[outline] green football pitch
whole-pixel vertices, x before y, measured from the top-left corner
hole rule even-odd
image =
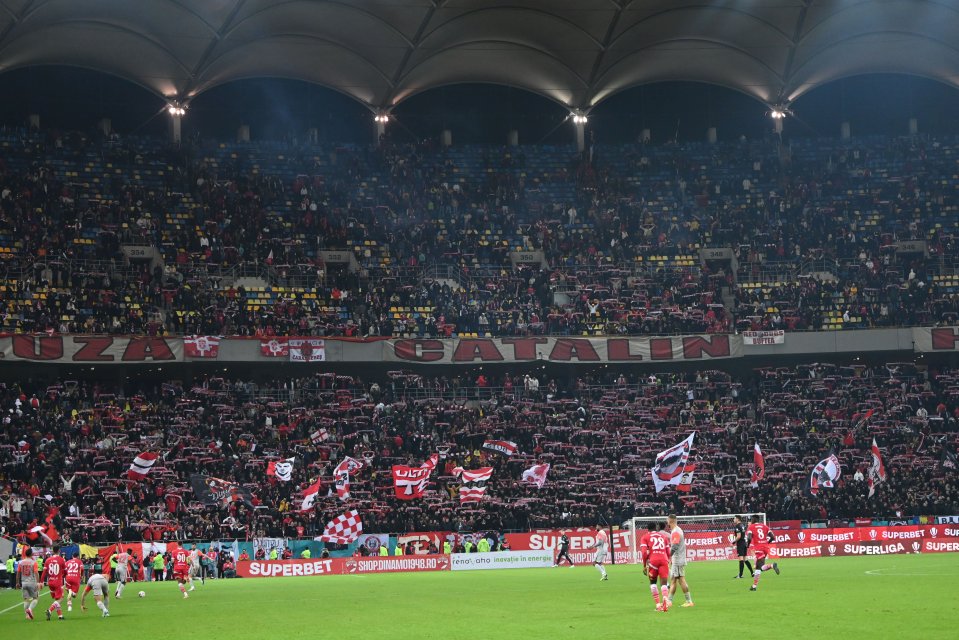
[[[797,559],[781,563],[782,574],[764,573],[757,592],[749,592],[750,580],[731,579],[738,570],[734,562],[705,562],[691,565],[687,575],[696,607],[680,609],[681,596],[669,613],[655,612],[647,582],[636,566],[612,566],[606,583],[592,566],[549,569],[364,575],[208,581],[184,601],[174,583],[130,584],[122,600],[110,602],[111,617],[103,620],[92,602],[84,615],[77,605],[64,621],[47,622],[42,612],[51,601],[43,596],[36,621],[25,620],[18,592],[0,589],[0,635],[1,639],[42,638],[124,638],[149,639],[220,638],[227,640],[275,638],[388,639],[394,638],[459,640],[661,637],[666,638],[801,638],[834,637],[893,638],[916,637],[945,638],[959,635],[959,554]],[[142,600],[135,595],[142,588],[148,594]]]

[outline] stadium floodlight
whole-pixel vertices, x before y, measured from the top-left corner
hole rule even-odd
[[[184,116],[186,112],[186,108],[177,102],[173,102],[168,105],[167,110],[170,115],[175,117],[180,115],[180,117]]]
[[[792,113],[789,108],[785,105],[773,105],[767,113],[768,116],[774,120],[780,121],[792,115]]]
[[[735,514],[718,514],[687,516],[677,515],[677,523],[686,534],[693,533],[707,533],[722,534],[724,539],[729,542],[729,549],[733,548],[732,538],[733,520],[738,514],[747,525],[753,515],[759,516],[763,524],[767,522],[766,513],[739,513]],[[623,523],[623,528],[630,532],[629,538],[630,554],[629,562],[636,564],[639,556],[638,552],[640,539],[652,523],[665,523],[666,515],[654,516],[634,517]],[[729,558],[734,559],[734,555]]]
[[[384,124],[388,123],[390,118],[388,114],[376,114],[373,121],[379,124]]]
[[[570,115],[574,124],[580,124],[584,125],[588,122],[588,118],[584,113],[574,111]]]

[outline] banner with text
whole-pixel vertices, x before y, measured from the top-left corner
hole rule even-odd
[[[587,528],[576,528],[572,529],[541,530],[525,533],[507,533],[505,537],[511,549],[516,550],[532,551],[547,550],[554,552],[558,548],[560,536],[565,533],[569,539],[570,544],[569,551],[574,563],[583,564],[591,561],[594,554],[593,546],[596,542],[596,530]],[[611,543],[617,563],[625,563],[630,561],[630,532],[626,530],[613,531]]]
[[[391,362],[446,364],[482,364],[538,361],[560,363],[616,363],[694,361],[738,357],[742,357],[742,337],[734,335],[717,334],[664,337],[608,338],[525,337],[509,338],[417,339],[394,340],[385,345],[384,360]]]
[[[9,335],[0,337],[0,360],[19,362],[46,362],[60,364],[80,363],[85,364],[152,364],[170,362],[181,362],[185,359],[182,338],[101,336],[81,335]]]
[[[319,559],[300,559],[265,561],[237,561],[237,575],[241,577],[297,577],[306,576],[429,571],[448,571],[450,567],[450,555],[426,555],[416,556],[360,557]]]
[[[452,571],[473,570],[516,569],[525,568],[550,568],[554,562],[552,550],[542,551],[510,551],[479,553],[457,553],[450,555]]]
[[[743,344],[748,346],[757,345],[762,345],[785,344],[785,330],[766,330],[764,331],[742,331]]]

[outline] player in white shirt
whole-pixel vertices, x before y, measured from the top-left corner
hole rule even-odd
[[[596,537],[596,541],[592,548],[596,549],[593,560],[593,563],[597,568],[601,574],[601,581],[608,580],[607,573],[603,564],[609,547],[609,541],[608,534],[603,528],[598,528]]]
[[[129,578],[128,571],[130,562],[132,558],[132,548],[129,548],[125,551],[120,551],[117,555],[117,566],[115,574],[116,586],[115,598],[119,599],[122,598],[123,589]]]
[[[109,606],[109,585],[106,577],[100,573],[95,573],[89,577],[86,587],[81,597],[81,610],[85,612],[87,608],[84,603],[88,593],[92,591],[98,607],[102,613],[102,617],[109,617],[108,604]]]
[[[676,591],[677,585],[682,589],[685,599],[681,607],[693,607],[694,605],[685,577],[685,572],[687,560],[687,552],[684,532],[678,527],[676,515],[670,514],[668,518],[668,527],[670,538],[670,551],[671,555],[670,572],[670,586],[667,605],[663,607],[665,611],[671,604]]]
[[[201,581],[201,584],[205,584],[200,564],[201,558],[206,558],[206,554],[198,549],[194,543],[189,553],[189,581],[190,587],[189,591],[195,590],[193,577],[199,577]]]

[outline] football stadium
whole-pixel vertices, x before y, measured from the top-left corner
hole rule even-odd
[[[959,457],[959,2],[933,0],[0,0],[0,603],[0,638],[270,638],[615,638],[640,633],[686,638],[852,636],[872,638],[951,637],[959,623]]]

